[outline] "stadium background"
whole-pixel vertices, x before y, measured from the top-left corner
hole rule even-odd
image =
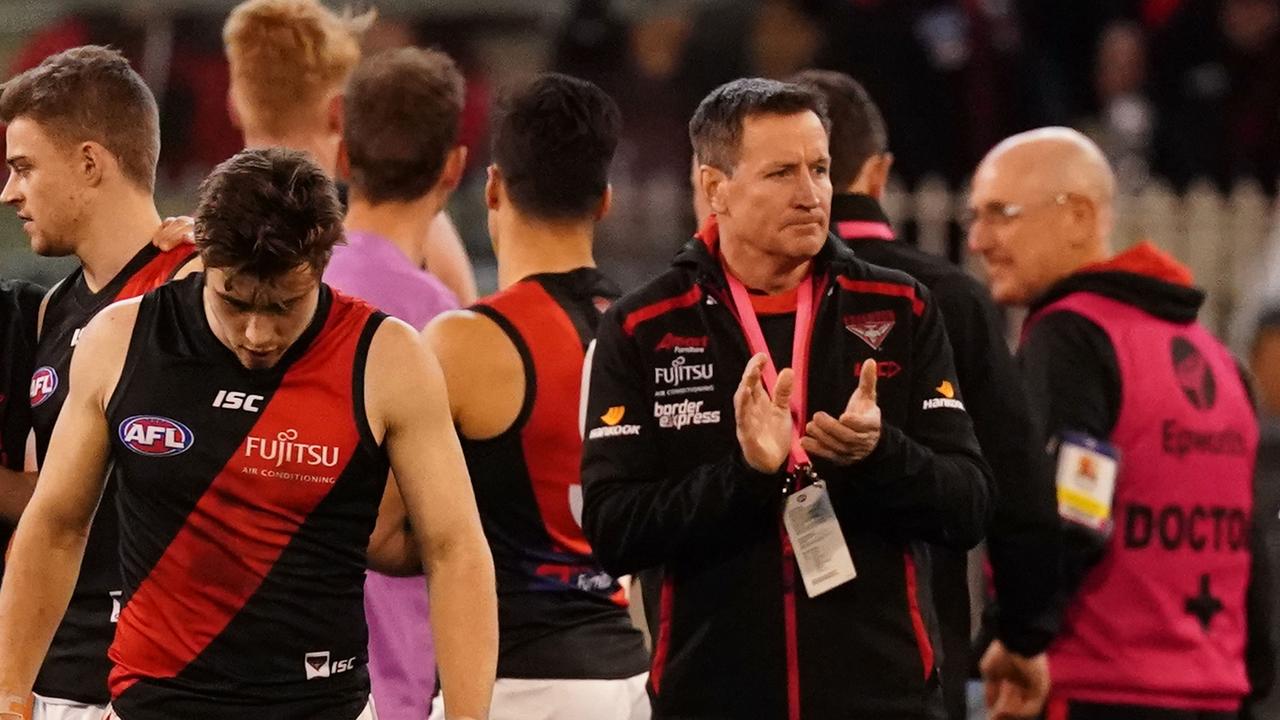
[[[965,262],[960,224],[967,175],[984,152],[1003,136],[1037,125],[1064,124],[1082,129],[1099,142],[1117,167],[1120,183],[1118,244],[1150,237],[1189,263],[1211,295],[1204,319],[1244,351],[1257,316],[1280,296],[1273,210],[1280,155],[1280,0],[431,0],[379,0],[380,20],[365,40],[367,52],[404,44],[438,45],[458,59],[469,81],[464,140],[471,148],[469,175],[450,206],[477,269],[481,293],[494,289],[494,274],[481,194],[487,151],[487,116],[497,92],[510,81],[549,68],[596,80],[624,108],[625,137],[614,166],[615,211],[602,227],[598,256],[603,268],[629,289],[660,269],[689,232],[687,119],[700,97],[721,82],[743,75],[782,77],[811,65],[843,70],[862,80],[886,114],[895,162],[895,183],[886,204],[902,235],[926,248]],[[163,214],[189,213],[198,181],[213,165],[239,148],[240,137],[226,115],[226,71],[220,28],[234,0],[0,0],[0,68],[18,71],[61,49],[93,41],[123,49],[158,95],[162,117],[162,148],[158,195]],[[33,257],[12,213],[0,211],[0,277],[27,277],[49,283],[66,273],[70,263]]]

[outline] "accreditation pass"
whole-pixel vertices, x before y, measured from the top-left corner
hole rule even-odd
[[[824,482],[819,481],[787,498],[783,519],[801,574],[807,594],[812,598],[855,578],[856,572]]]

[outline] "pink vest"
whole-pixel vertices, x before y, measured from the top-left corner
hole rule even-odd
[[[1114,528],[1103,560],[1091,570],[1068,606],[1062,630],[1048,652],[1054,693],[1071,700],[1209,711],[1235,711],[1249,688],[1243,661],[1246,632],[1245,599],[1250,567],[1249,527],[1252,505],[1252,479],[1258,436],[1256,419],[1233,358],[1199,323],[1181,325],[1153,317],[1132,306],[1091,293],[1075,293],[1044,308],[1027,321],[1027,328],[1049,313],[1068,310],[1089,319],[1106,331],[1115,350],[1120,374],[1121,399],[1117,421],[1109,441],[1120,450],[1121,458],[1113,505]]]

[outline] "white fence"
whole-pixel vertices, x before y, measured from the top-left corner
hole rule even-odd
[[[1236,185],[1227,196],[1208,183],[1196,183],[1180,196],[1164,183],[1151,182],[1139,194],[1122,196],[1117,200],[1115,241],[1117,251],[1147,238],[1189,266],[1197,282],[1209,295],[1200,319],[1222,338],[1230,335],[1239,347],[1241,333],[1263,301],[1266,286],[1280,284],[1280,278],[1270,280],[1266,274],[1280,272],[1280,267],[1267,267],[1272,245],[1278,242],[1275,199],[1265,194],[1259,185],[1250,181]],[[920,248],[945,256],[953,222],[960,218],[966,206],[966,194],[952,191],[944,182],[925,180],[911,193],[892,188],[885,200],[886,211],[897,225],[913,219],[917,224]],[[982,274],[975,258],[969,257],[967,265],[976,274]]]

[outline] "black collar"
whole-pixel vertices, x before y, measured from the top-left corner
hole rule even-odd
[[[893,239],[893,231],[888,219],[877,200],[868,195],[849,193],[835,195],[832,200],[831,221],[831,229],[838,236],[845,240],[871,238],[883,240]],[[848,228],[849,223],[859,223],[860,227]],[[867,226],[881,226],[872,229]]]
[[[831,218],[833,225],[840,221],[857,221],[878,222],[888,224],[889,220],[877,200],[870,196],[856,193],[834,195],[832,202]]]

